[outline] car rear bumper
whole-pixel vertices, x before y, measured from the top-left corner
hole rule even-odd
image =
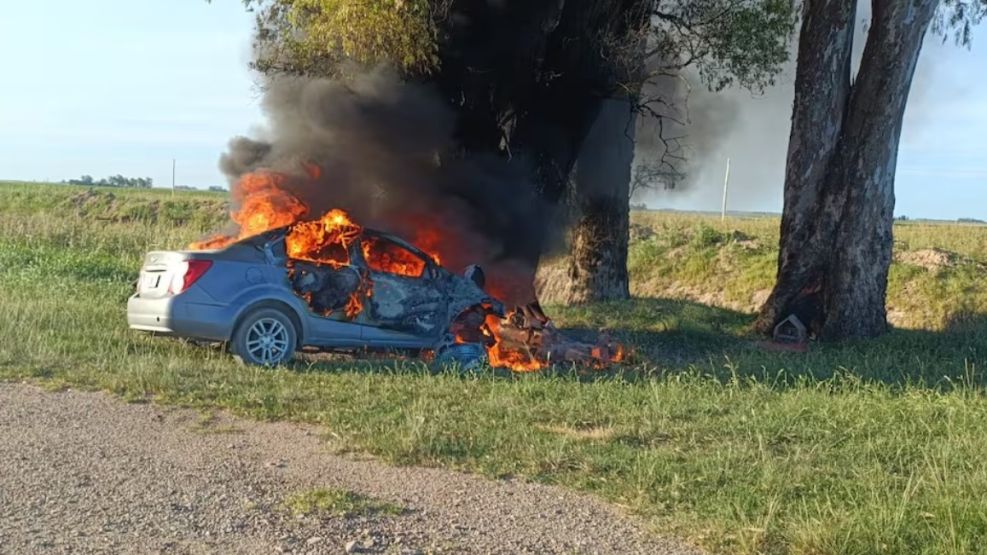
[[[127,305],[127,320],[130,328],[138,330],[192,338],[220,341],[225,341],[230,338],[235,317],[228,306],[209,303],[194,302],[183,295],[160,298],[145,298],[136,293],[129,298]]]

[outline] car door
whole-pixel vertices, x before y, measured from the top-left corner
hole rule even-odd
[[[371,293],[368,299],[369,323],[385,330],[390,330],[421,337],[436,337],[444,331],[447,304],[447,300],[438,286],[439,273],[433,262],[426,257],[384,236],[363,235],[361,253],[363,261],[369,273],[372,285]]]
[[[343,310],[335,310],[331,312],[316,312],[306,298],[306,308],[305,315],[308,332],[306,340],[312,344],[323,346],[349,346],[362,344],[361,326],[352,322]],[[263,248],[270,263],[270,269],[275,274],[274,283],[284,283],[292,295],[298,296],[298,291],[293,289],[292,282],[299,277],[296,272],[301,272],[307,263],[289,259],[286,252],[283,236],[279,236],[276,240],[266,243]]]

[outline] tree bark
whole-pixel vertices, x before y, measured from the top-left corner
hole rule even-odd
[[[755,329],[768,334],[779,321],[794,313],[815,333],[826,339],[872,337],[887,331],[885,295],[891,257],[895,167],[903,114],[922,41],[939,0],[873,0],[872,21],[856,83],[851,86],[849,68],[855,6],[854,0],[811,0],[806,4],[799,49],[795,101],[787,164],[777,283],[755,322]]]
[[[872,24],[864,50],[862,63],[850,97],[848,115],[844,124],[842,143],[830,175],[834,187],[841,182],[847,189],[845,210],[836,233],[830,275],[823,295],[823,307],[826,315],[823,336],[833,339],[875,336],[887,329],[885,301],[888,273],[892,257],[893,233],[894,185],[898,148],[904,113],[912,80],[925,34],[938,4],[938,0],[875,0],[872,4]]]
[[[822,210],[824,203],[823,188],[828,167],[839,139],[851,84],[851,58],[856,0],[808,0],[804,7],[797,59],[794,106],[787,159],[780,244],[776,285],[760,311],[755,327],[763,333],[769,333],[777,323],[789,315],[806,287],[814,287],[825,272],[825,247],[816,240],[817,228],[824,227],[819,219],[827,219],[826,227],[832,227],[839,216]],[[797,314],[809,327],[816,327],[813,315]]]
[[[629,298],[627,263],[629,212],[629,191],[634,150],[634,136],[636,113],[627,99],[609,99],[604,101],[597,119],[587,136],[580,153],[573,181],[573,201],[576,218],[570,233],[570,253],[567,263],[568,281],[558,301],[568,304]]]

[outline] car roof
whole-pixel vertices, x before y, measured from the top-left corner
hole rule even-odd
[[[428,260],[433,260],[431,256],[412,244],[398,236],[377,230],[365,228],[363,231],[363,235],[368,235],[374,237],[378,237],[389,240],[415,253]]]
[[[385,239],[393,242],[407,249],[425,259],[438,265],[432,256],[400,237],[391,233],[369,228],[363,228],[361,235]],[[263,237],[265,241],[275,240],[285,235],[290,226],[283,226],[283,227],[272,229],[236,242],[238,243],[254,241],[258,238]]]

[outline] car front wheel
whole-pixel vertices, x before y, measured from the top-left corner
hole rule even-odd
[[[478,370],[488,363],[487,353],[483,345],[479,343],[463,343],[439,347],[436,351],[435,362],[440,367],[451,367],[468,372]]]
[[[276,308],[261,308],[250,313],[240,322],[232,339],[231,346],[233,353],[241,359],[244,363],[271,367],[286,363],[292,359],[297,343],[297,332],[291,318]]]

